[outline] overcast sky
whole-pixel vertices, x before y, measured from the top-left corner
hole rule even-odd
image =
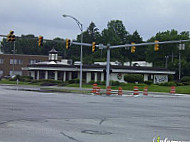
[[[76,39],[76,37],[80,32],[79,28],[73,19],[69,18],[63,18],[62,15],[65,14],[71,15],[79,20],[83,25],[85,30],[89,25],[92,20],[100,31],[107,27],[108,21],[113,20],[122,20],[127,30],[132,34],[136,29],[145,41],[146,40],[153,36],[158,32],[174,29],[178,30],[179,32],[186,31],[190,31],[190,0],[0,0],[0,34],[8,34],[10,30],[14,30],[16,35],[19,36],[22,34],[33,34],[36,36],[42,35],[47,39],[52,39],[56,37]]]

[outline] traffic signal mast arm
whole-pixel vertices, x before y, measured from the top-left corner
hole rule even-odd
[[[0,37],[8,37],[8,35],[0,35]],[[15,36],[15,38],[19,38],[19,36]]]
[[[87,46],[91,47],[92,45],[93,44],[85,43],[73,42],[71,43],[74,45],[80,45]],[[97,46],[97,45],[96,44],[96,46]]]
[[[129,47],[136,46],[134,47],[139,46],[151,45],[155,45],[155,42],[149,42],[147,43],[142,43],[132,44],[118,45],[114,46],[110,46],[110,49],[119,48]],[[167,44],[172,43],[178,43],[189,42],[190,40],[190,39],[188,40],[183,40],[169,41],[157,42],[157,44],[166,44],[169,43]]]
[[[146,43],[139,43],[135,44],[137,43],[133,44],[129,44],[121,45],[111,46],[109,47],[110,49],[119,48],[129,47],[136,46],[134,47],[140,46],[151,45],[155,45],[155,42],[150,42]],[[189,40],[181,40],[167,41],[160,41],[156,43],[158,44],[164,44],[177,43],[190,42],[190,38]],[[93,44],[86,43],[72,42],[73,45],[80,45],[87,46],[91,47],[92,45]],[[95,46],[100,48],[101,46],[102,49],[106,49],[108,47],[106,45],[101,45],[103,44],[99,45],[101,44]]]
[[[155,42],[147,42],[149,43],[144,43],[130,44],[120,45],[112,46],[108,47],[111,49],[118,48],[130,47],[135,46],[135,47],[140,46],[151,45],[155,45]],[[173,43],[177,43],[190,42],[190,38],[189,40],[179,40],[169,41],[165,41],[157,42],[157,44],[165,44],[169,43],[167,44]],[[85,43],[73,42],[71,40],[71,44],[76,45],[80,45],[87,46],[91,47],[93,45],[89,43]],[[95,46],[100,48],[101,47],[102,49],[106,49],[107,47],[106,45],[98,44],[100,45],[97,45]],[[64,41],[59,40],[55,40],[53,41],[62,43]],[[8,37],[8,35],[0,35],[0,37]],[[42,39],[45,41],[51,41],[53,40],[47,39]],[[16,38],[20,38],[22,37],[16,36],[14,37]],[[37,37],[33,38],[33,39],[37,39],[35,38]]]

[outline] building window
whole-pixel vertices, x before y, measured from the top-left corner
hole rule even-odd
[[[23,60],[19,59],[10,59],[10,64],[14,64],[12,63],[16,64],[20,64],[18,65],[23,64]]]
[[[13,64],[13,59],[10,59],[10,64]]]
[[[23,64],[23,60],[19,59],[17,59],[17,64]]]
[[[0,64],[4,64],[4,59],[0,59]]]
[[[30,61],[29,59],[29,64],[34,64],[40,62],[40,60],[32,59]]]

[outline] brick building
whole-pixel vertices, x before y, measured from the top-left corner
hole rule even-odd
[[[31,65],[35,63],[46,61],[48,60],[48,56],[36,55],[28,55],[16,54],[12,55],[14,54],[0,54],[0,77],[8,76],[12,76],[13,74],[18,75],[16,74],[21,75],[28,75],[28,71],[24,70],[22,70],[23,67],[27,67],[27,65]],[[58,58],[61,59],[61,57]]]

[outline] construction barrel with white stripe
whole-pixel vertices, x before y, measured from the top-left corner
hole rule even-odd
[[[147,97],[148,93],[148,87],[144,87],[143,95],[146,95]]]
[[[94,94],[96,94],[97,84],[93,84],[93,87],[91,92]]]
[[[175,94],[176,92],[176,87],[175,86],[171,86],[170,88],[170,92],[171,94]]]
[[[111,95],[111,86],[107,86],[106,90],[106,94],[109,95]]]
[[[139,90],[138,86],[134,86],[133,95],[139,95]]]
[[[119,87],[118,90],[118,95],[121,95],[122,97],[123,92],[121,87]]]

